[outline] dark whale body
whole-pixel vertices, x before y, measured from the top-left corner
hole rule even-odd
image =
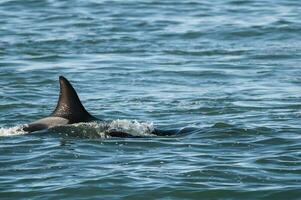
[[[93,116],[85,109],[80,100],[75,90],[68,80],[62,76],[59,77],[60,89],[59,99],[55,109],[50,116],[40,119],[24,126],[23,131],[31,133],[33,132],[51,128],[54,127],[83,122],[100,121],[104,121]],[[159,136],[166,136],[173,135],[179,132],[178,130],[163,130],[153,129],[152,134]],[[112,131],[107,134],[113,137],[134,137],[129,133],[117,131]]]

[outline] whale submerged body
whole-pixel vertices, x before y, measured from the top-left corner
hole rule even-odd
[[[97,118],[93,116],[85,109],[80,100],[75,90],[69,81],[65,77],[61,76],[59,77],[60,89],[59,99],[55,110],[49,116],[25,125],[22,129],[24,131],[30,133],[43,130],[48,129],[55,127],[84,122],[91,122],[95,121],[100,122],[106,122],[103,120]],[[150,133],[151,135],[164,136],[168,136],[176,134],[180,131],[178,130],[163,130],[153,129]],[[106,132],[107,136],[118,137],[134,137],[131,134],[124,131],[116,130],[111,130]]]

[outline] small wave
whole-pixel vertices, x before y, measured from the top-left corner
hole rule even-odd
[[[153,123],[145,122],[139,122],[135,120],[131,121],[132,120],[121,120],[117,119],[119,120],[115,120],[108,122],[98,122],[80,123],[63,126],[54,127],[49,130],[57,132],[63,135],[68,136],[74,137],[95,138],[110,138],[110,133],[117,132],[121,132],[129,134],[133,136],[154,136],[152,133],[154,129]]]
[[[135,120],[133,121],[125,120],[121,120],[117,119],[119,120],[115,120],[108,124],[108,132],[114,131],[118,131],[128,133],[134,136],[155,136],[151,133],[155,130],[154,129],[153,123],[143,122],[139,122]]]
[[[55,132],[61,135],[74,137],[95,138],[110,138],[110,133],[115,132],[123,132],[129,134],[133,136],[155,136],[151,133],[155,130],[154,129],[153,123],[149,122],[139,122],[135,120],[121,120],[117,119],[119,120],[115,120],[108,122],[96,122],[80,123],[61,126],[56,126],[49,129],[50,132]],[[23,125],[21,125],[9,128],[0,128],[0,136],[7,136],[22,135],[28,133],[22,130]]]
[[[0,128],[0,136],[8,136],[21,135],[26,134],[26,132],[22,130],[22,127],[24,126],[19,125],[18,126],[7,128]]]

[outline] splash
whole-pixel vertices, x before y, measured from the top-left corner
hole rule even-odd
[[[113,131],[118,131],[128,133],[134,136],[155,136],[151,133],[155,130],[154,129],[153,123],[143,122],[139,122],[135,120],[133,121],[125,120],[121,120],[117,119],[119,120],[115,120],[108,124],[108,132]]]
[[[108,122],[98,122],[80,123],[61,126],[56,126],[49,129],[50,132],[55,132],[65,136],[79,137],[90,138],[110,138],[110,132],[114,132],[114,131],[127,133],[133,136],[156,136],[152,134],[154,128],[153,123],[149,122],[139,122],[135,120],[121,120],[117,119],[119,120],[115,120]],[[0,128],[0,136],[7,136],[22,135],[28,133],[22,130],[23,125],[13,127],[9,128]]]
[[[114,120],[110,122],[97,122],[81,123],[64,126],[60,127],[55,127],[51,130],[55,130],[60,132],[66,134],[66,136],[73,136],[93,138],[99,137],[104,138],[109,138],[110,136],[110,132],[123,132],[129,134],[133,136],[154,136],[152,133],[154,129],[153,123],[133,121],[129,120],[121,120],[117,119],[119,120]]]
[[[20,125],[17,126],[8,128],[0,128],[0,136],[10,136],[21,135],[26,134],[26,132],[22,130],[23,124],[22,126]]]

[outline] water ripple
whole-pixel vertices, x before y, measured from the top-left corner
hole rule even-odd
[[[300,1],[274,0],[251,1],[233,0],[200,2],[192,0],[177,1],[129,1],[27,0],[2,0],[0,6],[0,199],[9,199],[158,199],[299,199],[301,174],[300,151],[300,74]],[[146,133],[145,127],[159,127],[165,129],[181,129],[184,133],[175,137],[110,138],[100,137],[101,127],[89,124],[71,126],[69,131],[77,133],[67,135],[61,130],[56,129],[28,135],[19,130],[22,125],[50,114],[54,108],[57,100],[59,87],[57,77],[64,74],[72,83],[88,111],[105,120],[117,120],[115,126],[140,134]],[[127,123],[136,120],[149,123],[143,124]]]

